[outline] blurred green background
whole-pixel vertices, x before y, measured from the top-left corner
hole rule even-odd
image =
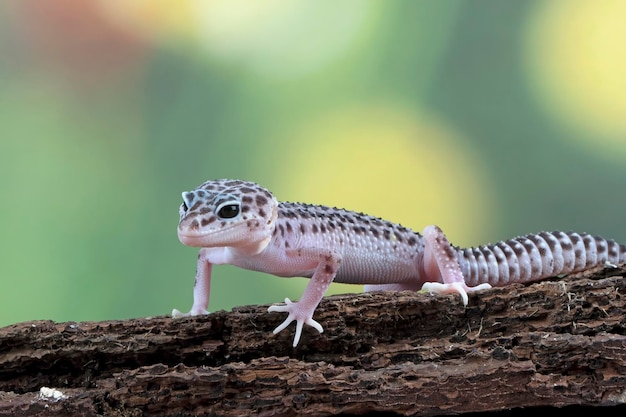
[[[626,163],[626,1],[452,1],[306,0],[230,1],[15,0],[0,4],[0,325],[33,319],[98,320],[169,314],[173,307],[186,311],[191,305],[197,249],[182,246],[176,238],[180,193],[212,178],[238,178],[256,181],[270,189],[279,199],[341,206],[390,219],[420,231],[428,224],[439,224],[456,245],[474,245],[547,229],[587,231],[626,242]],[[246,304],[280,302],[287,296],[298,299],[307,279],[283,279],[222,265],[215,268],[210,311]],[[359,287],[334,286],[332,292],[359,291]]]

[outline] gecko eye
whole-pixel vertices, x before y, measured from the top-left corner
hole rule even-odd
[[[188,211],[188,207],[186,203],[184,202],[183,202],[180,209],[182,213],[184,213]]]
[[[228,202],[221,205],[217,210],[217,214],[220,218],[227,219],[233,218],[237,216],[240,211],[240,207],[239,203]]]

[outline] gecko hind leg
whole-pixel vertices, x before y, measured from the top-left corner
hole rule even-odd
[[[473,292],[485,289],[491,288],[490,284],[485,283],[472,287],[467,286],[459,264],[456,251],[452,246],[443,232],[438,226],[427,226],[423,233],[425,245],[423,266],[427,281],[421,288],[431,293],[447,294],[445,293],[456,293],[460,295],[465,306],[468,302],[468,292]]]

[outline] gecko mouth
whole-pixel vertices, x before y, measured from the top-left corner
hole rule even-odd
[[[178,237],[182,244],[189,246],[208,247],[206,239],[227,232],[236,226],[231,226],[229,227],[225,227],[218,230],[206,231],[198,231],[196,232],[187,230],[183,231],[179,230],[178,233]],[[223,246],[221,243],[215,246]]]

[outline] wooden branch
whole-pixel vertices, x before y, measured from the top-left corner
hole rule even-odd
[[[63,323],[44,321],[21,323],[0,329],[0,415],[22,416],[45,415],[103,416],[244,415],[282,416],[356,414],[389,411],[402,415],[442,415],[540,406],[561,407],[569,405],[605,406],[604,411],[623,415],[626,410],[626,267],[594,269],[565,279],[490,290],[471,295],[467,309],[456,296],[433,296],[419,292],[377,293],[327,297],[316,311],[316,318],[326,329],[322,335],[306,328],[299,347],[292,349],[293,326],[274,337],[270,331],[285,318],[280,314],[268,314],[265,306],[246,306],[201,317],[175,320],[163,317],[122,321]]]

